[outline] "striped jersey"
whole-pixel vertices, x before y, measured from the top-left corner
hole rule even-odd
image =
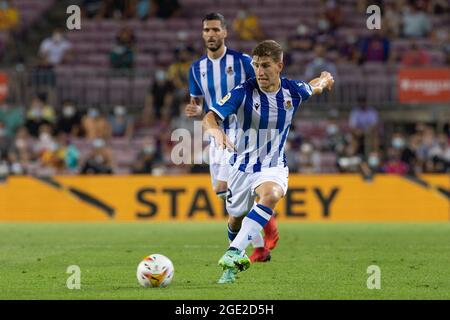
[[[277,92],[267,93],[260,89],[255,78],[251,78],[235,88],[213,107],[209,108],[223,120],[233,113],[237,116],[237,131],[226,133],[234,137],[236,150],[230,159],[230,164],[241,171],[250,173],[259,172],[263,168],[278,166],[287,166],[284,150],[286,140],[293,118],[301,103],[309,98],[312,94],[312,89],[310,85],[302,81],[289,80],[281,77],[281,87]]]
[[[251,64],[252,58],[245,54],[226,48],[225,49],[223,56],[216,59],[212,59],[205,55],[191,65],[189,73],[189,89],[191,97],[204,97],[203,106],[205,113],[209,111],[210,107],[215,105],[224,96],[232,89],[246,80],[255,76],[253,68]],[[224,128],[228,129],[228,118],[224,122]]]

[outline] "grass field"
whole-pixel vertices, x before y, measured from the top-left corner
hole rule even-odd
[[[222,272],[216,264],[227,245],[225,223],[206,223],[150,223],[58,224],[0,224],[0,299],[450,299],[450,224],[344,224],[322,223],[280,223],[281,238],[278,247],[273,251],[271,263],[256,264],[240,275],[238,281],[231,285],[221,285],[215,284]],[[173,261],[175,268],[175,279],[167,289],[142,288],[138,286],[135,274],[137,265],[143,257],[152,253],[163,253]],[[66,270],[69,265],[78,265],[81,269],[81,290],[69,290],[66,286],[67,275]],[[369,276],[366,271],[369,265],[378,265],[381,269],[381,290],[367,290],[366,281]]]

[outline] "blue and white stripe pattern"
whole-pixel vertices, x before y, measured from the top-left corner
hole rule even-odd
[[[227,225],[228,237],[228,238],[230,242],[234,240],[239,232],[239,230],[237,231],[232,231],[229,225]]]
[[[251,219],[255,221],[263,227],[264,227],[271,218],[273,213],[272,209],[261,204],[256,204],[252,209],[247,215],[247,218]]]
[[[218,102],[233,88],[246,80],[255,76],[253,68],[251,64],[252,58],[245,54],[225,48],[224,55],[217,59],[212,59],[205,55],[191,65],[189,76],[189,89],[191,97],[204,97],[203,106],[205,113],[209,111],[210,107],[215,105]],[[224,121],[224,128],[228,129],[227,121]]]
[[[281,87],[277,92],[271,93],[263,92],[258,86],[256,79],[252,78],[234,88],[233,90],[211,109],[223,120],[232,114],[237,114],[237,132],[227,132],[237,142],[236,147],[237,151],[232,156],[230,160],[231,165],[241,171],[250,173],[259,172],[264,168],[279,166],[287,166],[284,150],[286,140],[293,118],[301,103],[309,98],[312,94],[312,89],[310,85],[304,82],[281,78]]]

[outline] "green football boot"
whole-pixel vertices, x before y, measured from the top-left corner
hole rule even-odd
[[[221,266],[224,271],[228,269],[235,270],[237,271],[235,273],[247,270],[250,266],[251,262],[247,255],[244,252],[242,255],[241,251],[237,250],[228,250],[222,257],[219,261],[217,265]]]
[[[223,273],[221,277],[218,282],[219,284],[223,284],[234,283],[236,278],[237,269],[226,269]]]

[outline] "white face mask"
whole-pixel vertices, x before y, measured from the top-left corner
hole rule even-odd
[[[145,149],[143,149],[145,154],[152,154],[154,153],[156,148],[154,148],[156,147],[152,145],[148,145],[143,148]]]
[[[326,132],[330,135],[333,135],[337,133],[338,131],[338,127],[336,125],[332,124],[333,125],[329,125],[326,130],[328,131]]]
[[[374,155],[370,156],[369,157],[368,162],[369,166],[373,168],[378,166],[379,165],[379,161],[378,156]]]
[[[63,108],[63,114],[66,118],[70,118],[71,117],[75,114],[75,108],[73,106],[69,105]]]
[[[93,147],[99,149],[97,148],[101,148],[105,146],[105,143],[103,139],[95,139],[93,142]]]
[[[393,139],[392,140],[392,146],[397,149],[400,149],[404,147],[405,146],[405,142],[403,138],[397,137]]]
[[[99,113],[97,109],[92,109],[94,108],[90,109],[89,108],[88,115],[88,116],[94,118],[98,117]]]
[[[61,33],[54,33],[52,39],[56,42],[60,42],[62,39],[63,38]]]
[[[114,110],[114,114],[117,116],[122,116],[126,114],[126,111],[124,107],[122,106],[116,106]]]

